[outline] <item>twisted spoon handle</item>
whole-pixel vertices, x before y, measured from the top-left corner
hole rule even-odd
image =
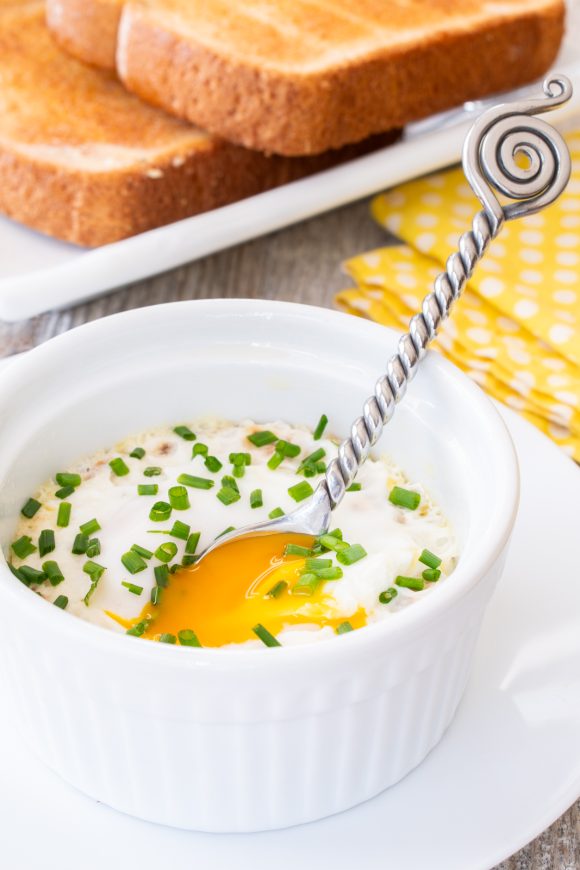
[[[545,96],[541,100],[499,105],[483,114],[468,133],[463,150],[463,166],[466,177],[484,208],[474,216],[471,229],[460,237],[457,251],[448,258],[445,271],[436,278],[433,291],[424,298],[421,311],[411,319],[408,332],[400,338],[397,352],[388,360],[386,373],[377,381],[374,393],[364,404],[363,413],[353,423],[350,436],[340,445],[337,458],[328,465],[322,487],[326,487],[332,508],[337,506],[393,414],[427,349],[483,255],[491,240],[497,236],[505,220],[533,214],[552,202],[561,194],[570,177],[571,165],[567,147],[557,131],[532,115],[554,109],[569,99],[572,93],[571,83],[564,75],[546,79],[543,87]],[[493,188],[517,202],[501,205]],[[527,165],[524,169],[515,160],[520,154],[526,158]]]

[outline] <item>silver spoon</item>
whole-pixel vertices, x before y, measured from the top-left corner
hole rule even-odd
[[[436,278],[433,290],[423,300],[421,312],[410,320],[409,332],[399,338],[398,351],[387,362],[387,373],[376,382],[374,395],[365,402],[362,415],[353,422],[350,436],[340,444],[337,458],[329,463],[323,479],[311,497],[292,512],[277,519],[241,528],[220,537],[202,552],[200,559],[220,546],[240,537],[261,533],[296,533],[317,536],[328,531],[332,510],[338,505],[393,414],[427,349],[490,243],[498,235],[504,221],[533,214],[555,201],[567,185],[571,170],[570,156],[565,142],[555,129],[532,115],[552,110],[569,100],[572,94],[572,84],[566,76],[561,75],[548,78],[543,83],[544,97],[538,100],[501,104],[486,111],[475,122],[465,139],[462,158],[464,174],[484,208],[474,216],[471,230],[459,237],[459,250],[448,258],[445,271]],[[501,205],[493,188],[515,202]],[[523,169],[515,163],[519,155],[526,156],[528,165]]]

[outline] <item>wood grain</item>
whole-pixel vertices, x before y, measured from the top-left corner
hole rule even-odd
[[[335,292],[349,285],[349,280],[341,272],[339,264],[350,256],[386,244],[387,236],[369,217],[368,202],[363,201],[277,233],[212,256],[157,277],[137,283],[75,308],[49,313],[19,324],[0,323],[0,357],[27,350],[73,327],[101,317],[137,307],[179,300],[223,297],[276,299],[332,307]],[[544,833],[512,857],[498,865],[496,870],[580,870],[580,800]]]

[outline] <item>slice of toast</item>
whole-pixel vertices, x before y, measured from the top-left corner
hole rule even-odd
[[[377,146],[366,142],[363,148],[306,159],[270,157],[227,143],[148,105],[126,91],[113,74],[89,67],[69,56],[56,45],[44,22],[44,3],[21,0],[0,0],[0,212],[37,230],[85,246],[101,245],[235,201],[332,165]]]
[[[460,103],[523,84],[543,74],[554,59],[563,34],[564,0],[246,0],[242,3],[225,0],[48,0],[49,22],[66,46],[89,60],[99,62],[91,45],[99,41],[108,17],[106,64],[111,65],[114,52],[111,39],[122,5],[116,52],[117,71],[127,87],[145,100],[229,140],[261,151],[292,155],[318,153],[421,118]],[[93,15],[99,19],[98,37],[90,38]]]

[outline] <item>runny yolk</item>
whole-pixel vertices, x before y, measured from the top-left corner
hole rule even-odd
[[[283,555],[286,544],[291,543],[310,548],[314,540],[308,536],[291,534],[267,534],[242,538],[223,545],[192,566],[183,568],[170,576],[169,585],[161,591],[158,605],[146,605],[135,623],[148,617],[153,619],[142,637],[154,639],[162,633],[177,635],[180,630],[193,629],[203,646],[213,647],[256,639],[252,629],[259,622],[276,636],[285,626],[296,624],[336,627],[347,618],[354,629],[366,624],[366,612],[361,608],[354,614],[341,614],[334,599],[325,590],[333,581],[321,584],[312,595],[292,594],[292,588],[304,569],[305,558]],[[266,594],[280,581],[286,581],[288,587],[276,598]]]

